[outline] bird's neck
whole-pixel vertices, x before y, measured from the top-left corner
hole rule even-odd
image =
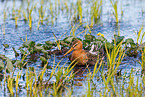
[[[73,50],[76,51],[82,51],[82,49],[75,49],[77,50]]]

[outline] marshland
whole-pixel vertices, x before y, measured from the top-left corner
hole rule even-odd
[[[71,96],[104,97],[121,97],[128,96],[130,97],[135,96],[144,97],[145,93],[145,54],[145,37],[144,39],[145,32],[144,28],[145,24],[144,20],[145,18],[145,0],[1,0],[0,3],[0,49],[0,96],[15,96],[19,97],[28,96],[40,97],[45,96],[63,96],[67,97]],[[71,52],[65,56],[63,55],[72,47],[75,40],[80,40],[83,44],[83,49],[92,54],[90,57],[95,59],[94,65],[85,64],[84,66],[78,66],[76,61],[70,61],[69,57],[73,53]]]

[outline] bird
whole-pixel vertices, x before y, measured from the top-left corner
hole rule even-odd
[[[82,66],[87,64],[92,65],[94,65],[97,61],[97,55],[91,54],[91,53],[87,51],[82,49],[83,45],[81,41],[77,39],[78,40],[74,40],[72,43],[71,48],[62,56],[64,57],[65,56],[72,51],[74,52],[72,54],[69,58],[71,62],[77,62],[76,66],[77,65],[78,66]]]

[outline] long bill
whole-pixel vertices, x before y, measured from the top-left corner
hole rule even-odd
[[[62,56],[64,57],[65,56],[73,50],[75,49],[72,47],[68,50],[70,51],[68,51]]]

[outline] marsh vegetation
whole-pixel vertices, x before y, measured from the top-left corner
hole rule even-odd
[[[0,13],[1,26],[0,41],[0,96],[32,96],[36,97],[49,96],[85,96],[89,97],[96,96],[112,97],[116,96],[120,97],[129,96],[144,96],[145,78],[145,47],[144,34],[145,36],[144,25],[145,8],[144,5],[145,1],[141,0],[128,0],[130,1],[122,0],[53,0],[0,0],[0,6],[1,4]],[[74,61],[70,62],[68,57],[61,57],[67,52],[71,46],[71,43],[77,39],[81,40],[83,44],[83,49],[89,51],[94,54],[98,55],[96,63],[92,66],[87,65],[78,67]]]

